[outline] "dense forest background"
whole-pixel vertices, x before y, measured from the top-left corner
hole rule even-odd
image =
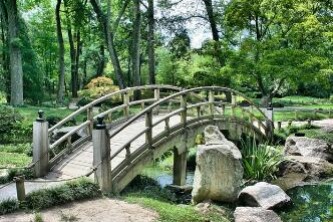
[[[231,87],[246,93],[252,97],[261,97],[263,106],[274,97],[294,94],[321,97],[329,97],[333,89],[333,2],[329,0],[115,0],[0,0],[0,102],[17,106],[25,103],[40,104],[46,101],[55,101],[61,105],[73,98],[82,97],[80,91],[93,79],[103,76],[111,78],[116,88],[148,84],[170,84],[185,87],[212,85]]]

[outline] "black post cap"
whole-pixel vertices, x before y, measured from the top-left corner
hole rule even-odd
[[[267,110],[273,110],[273,104],[270,102],[269,101],[267,108]]]
[[[44,122],[45,121],[44,116],[44,111],[43,110],[39,110],[38,113],[38,118],[35,120],[39,122]]]
[[[106,127],[105,123],[104,122],[104,116],[100,116],[102,115],[98,116],[97,117],[97,122],[95,126],[95,129],[105,129]]]

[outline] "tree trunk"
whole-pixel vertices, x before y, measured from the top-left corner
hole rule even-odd
[[[11,105],[16,106],[23,105],[23,79],[22,58],[20,46],[19,21],[18,17],[17,4],[16,0],[7,0],[6,2],[8,17],[8,23],[9,43],[10,41],[9,48],[10,61],[11,81],[11,99],[10,101]]]
[[[76,86],[75,88],[75,50],[73,38],[72,30],[69,18],[68,19],[68,14],[67,17],[67,29],[69,44],[70,51],[71,69],[71,93],[73,98],[77,97],[76,94],[77,94],[75,90]]]
[[[75,60],[75,67],[74,72],[75,70],[74,83],[74,89],[73,91],[75,92],[73,96],[75,98],[79,97],[77,93],[79,89],[79,65],[81,50],[82,45],[81,40],[81,36],[79,28],[76,33],[76,43]]]
[[[101,76],[102,76],[104,71],[105,65],[105,57],[104,48],[104,44],[101,44],[100,47],[99,59],[97,67],[96,77]]]
[[[110,29],[109,19],[111,15],[110,10],[110,1],[108,0],[108,11],[107,16],[103,13],[99,5],[96,0],[90,0],[90,2],[95,12],[96,13],[102,28],[103,28],[103,32],[107,47],[115,73],[118,83],[119,87],[121,88],[125,88],[126,86],[125,81],[124,83],[123,75],[118,56],[117,52],[115,48],[113,37],[113,34]]]
[[[132,48],[131,52],[132,58],[132,66],[133,80],[134,86],[138,86],[141,85],[140,74],[140,40],[141,32],[140,34],[141,23],[141,19],[140,2],[136,0],[133,0],[133,6],[134,20],[132,30]],[[140,95],[138,93],[133,96],[137,97],[134,99],[139,99]]]
[[[154,84],[156,83],[155,76],[155,37],[154,39],[155,31],[155,27],[154,8],[154,0],[148,0],[148,12],[147,10],[148,16],[148,53],[149,73],[149,84]]]
[[[271,93],[263,95],[260,101],[260,105],[263,107],[267,107],[272,103],[273,95]]]
[[[0,10],[1,28],[1,32],[2,50],[1,55],[2,53],[2,64],[4,84],[6,95],[6,99],[8,103],[10,100],[10,76],[9,69],[10,69],[9,65],[10,61],[9,62],[8,47],[9,43],[8,42],[8,17],[6,8],[4,2],[0,0]]]
[[[56,16],[57,39],[58,40],[59,52],[59,70],[58,89],[58,101],[59,103],[63,103],[64,99],[65,83],[65,72],[64,53],[65,53],[64,44],[62,33],[61,23],[60,14],[60,9],[62,0],[57,0],[56,8],[55,12]]]
[[[219,36],[216,21],[214,14],[212,2],[212,0],[203,0],[203,2],[204,2],[207,14],[211,29],[213,39],[215,42],[214,46],[215,56],[217,60],[221,66],[224,66],[225,64],[220,47],[219,40]]]

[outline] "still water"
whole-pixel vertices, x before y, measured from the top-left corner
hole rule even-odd
[[[312,185],[308,185],[301,187],[297,187],[287,191],[287,193],[293,201],[293,206],[283,210],[279,213],[283,221],[288,222],[333,222],[333,181],[324,184]],[[163,171],[159,169],[153,167],[145,170],[145,175],[146,175],[154,179],[163,187],[167,185],[172,184],[172,171]],[[187,171],[186,184],[192,186],[194,177],[194,171]]]

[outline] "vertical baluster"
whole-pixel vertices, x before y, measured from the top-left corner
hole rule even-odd
[[[214,118],[214,91],[210,90],[212,91],[209,91],[209,112],[211,113],[209,113],[212,119]]]
[[[155,102],[156,102],[160,100],[160,90],[161,89],[158,88],[154,89],[154,96]],[[155,112],[157,116],[159,113],[160,108],[158,105],[156,108],[155,106]]]
[[[124,115],[127,119],[129,116],[129,94],[128,92],[124,92],[123,97],[123,102],[125,106],[124,109]]]
[[[197,112],[197,117],[200,118],[201,116],[201,106],[197,106],[196,108]]]
[[[94,121],[93,118],[93,107],[89,107],[87,110],[87,120],[91,121],[90,122],[88,127],[89,135],[91,136],[92,134]]]
[[[181,108],[183,108],[183,110],[180,115],[181,115],[181,122],[184,128],[186,127],[187,111],[187,102],[186,95],[183,94],[181,97]]]
[[[222,104],[222,112],[224,118],[226,115],[226,109],[225,104]]]
[[[146,145],[147,143],[149,147],[152,148],[152,111],[150,110],[148,111],[147,112],[145,118],[145,124],[148,129],[147,128],[146,135]]]
[[[126,158],[129,158],[131,154],[130,148],[131,146],[130,142],[129,145],[128,143],[125,147],[126,151]]]
[[[168,136],[170,132],[170,124],[169,126],[170,122],[169,124],[170,120],[171,119],[167,118],[165,120],[165,130],[167,133]]]

